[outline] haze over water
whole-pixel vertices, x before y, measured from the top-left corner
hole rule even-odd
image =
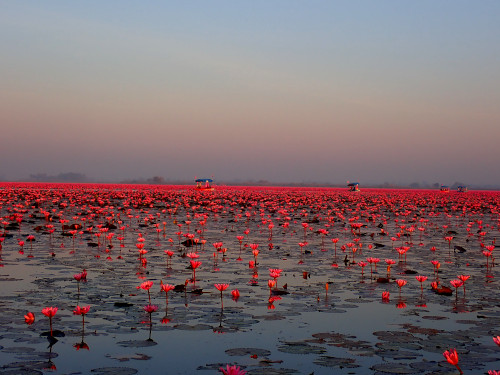
[[[0,68],[1,180],[22,180],[38,174],[80,173],[94,180],[113,181],[160,176],[177,180],[213,176],[217,180],[268,180],[274,182],[318,182],[343,183],[347,180],[374,183],[408,184],[414,182],[462,183],[499,186],[500,90],[500,3],[495,1],[345,2],[330,1],[244,2],[130,2],[0,1]]]

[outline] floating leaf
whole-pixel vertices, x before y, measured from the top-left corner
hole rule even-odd
[[[348,358],[342,358],[327,356],[320,356],[320,357],[313,361],[313,363],[324,367],[328,367],[349,368],[354,368],[361,367],[357,364],[356,364],[354,359]]]
[[[121,367],[101,367],[103,368],[92,369],[91,372],[97,375],[133,375],[138,373],[138,370],[134,369],[135,368]]]
[[[231,356],[247,356],[256,355],[259,357],[266,357],[272,354],[269,350],[256,348],[233,348],[225,351],[225,353]]]
[[[279,351],[291,354],[322,354],[327,351],[323,348],[318,346],[314,346],[303,342],[287,342],[278,347],[278,352]]]

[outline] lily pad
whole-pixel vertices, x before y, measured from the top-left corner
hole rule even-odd
[[[133,375],[138,373],[138,370],[134,369],[135,368],[121,367],[101,367],[103,368],[92,369],[91,372],[97,375]]]
[[[266,357],[272,354],[269,350],[256,348],[233,348],[225,351],[225,353],[229,355],[230,356],[251,356],[255,355],[259,357]]]
[[[313,363],[324,367],[343,368],[355,368],[360,367],[359,365],[355,363],[355,360],[350,358],[342,358],[327,356],[320,356],[319,358],[313,361]]]
[[[318,346],[314,346],[303,342],[287,342],[278,347],[278,351],[291,354],[322,354],[327,351],[323,348]]]
[[[150,340],[131,340],[127,341],[122,341],[117,343],[117,345],[124,347],[134,348],[149,347],[157,345],[156,341]]]
[[[18,368],[20,369],[16,369],[6,370],[0,371],[0,375],[43,375],[43,372],[37,370],[25,368]]]
[[[420,371],[416,369],[413,369],[405,365],[396,363],[381,363],[383,364],[378,364],[371,367],[370,369],[374,371],[377,371],[384,374],[420,374]]]
[[[261,367],[263,368],[258,368],[249,370],[248,373],[250,375],[291,375],[299,373],[297,370],[293,369],[280,368],[278,369],[267,367]]]

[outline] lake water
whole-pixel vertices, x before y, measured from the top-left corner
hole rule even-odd
[[[0,184],[3,241],[0,256],[0,374],[215,374],[227,364],[237,364],[249,374],[455,374],[459,372],[443,358],[443,351],[456,347],[460,357],[459,365],[466,374],[480,374],[500,369],[500,349],[491,338],[500,335],[500,297],[497,266],[493,265],[500,222],[498,192],[445,193],[413,190],[363,190],[357,194],[338,189],[220,187],[211,192],[201,192],[185,186]],[[48,338],[49,319],[40,312],[45,306],[59,307],[53,319],[54,339]],[[149,302],[147,291],[137,287],[146,280],[154,282],[150,290],[151,303],[159,308],[150,315],[143,309]],[[452,296],[437,294],[431,287],[432,280],[452,289]],[[200,264],[194,281],[188,253],[197,253]],[[90,306],[83,328],[81,316],[72,314],[76,306]],[[282,269],[275,288],[269,288],[270,269]],[[460,275],[470,275],[464,286],[456,289],[449,283]],[[178,286],[165,297],[159,281]],[[87,281],[78,283],[72,276],[87,270]],[[35,314],[35,322],[28,326],[23,317],[30,311]],[[217,282],[230,284],[222,294],[214,287]],[[259,255],[253,256],[250,244],[258,244]],[[415,275],[428,276],[422,288]],[[388,276],[386,258],[395,260]],[[368,257],[381,259],[377,265],[366,262]],[[234,288],[240,291],[239,299],[231,298]],[[400,290],[395,279],[408,281]],[[439,273],[430,261],[440,261]],[[140,242],[148,253],[139,255]],[[381,299],[384,291],[391,293],[388,300]],[[407,248],[406,254],[399,254],[397,249]],[[482,252],[493,249],[489,258]],[[164,251],[173,251],[171,259]],[[361,260],[367,263],[362,271]]]

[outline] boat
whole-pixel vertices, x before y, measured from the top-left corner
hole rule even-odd
[[[359,186],[359,182],[355,182],[351,183],[348,183],[348,190],[352,192],[359,192],[360,190]]]
[[[213,185],[212,187],[213,180],[208,178],[200,178],[195,180],[196,185],[195,188],[196,190],[209,191],[213,191],[214,189]]]

